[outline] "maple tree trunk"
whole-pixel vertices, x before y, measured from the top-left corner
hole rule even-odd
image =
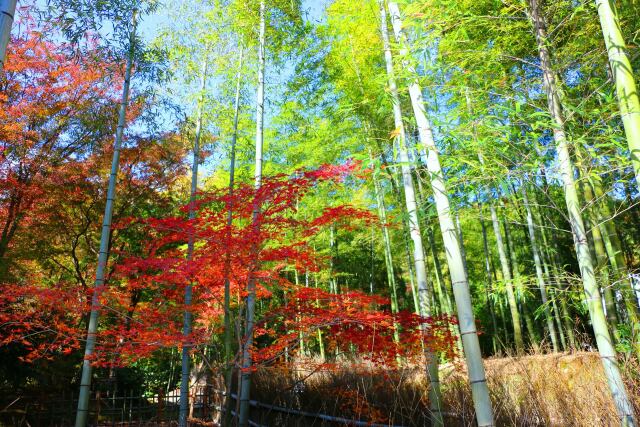
[[[190,306],[192,301],[192,286],[190,282],[185,289],[185,307],[183,323],[183,333],[184,341],[182,347],[181,381],[180,394],[179,417],[179,427],[186,427],[189,410],[190,360],[190,352],[191,346],[188,342],[192,327],[192,314],[190,310]],[[195,205],[198,182],[198,168],[200,161],[200,141],[201,137],[204,96],[208,66],[208,61],[205,56],[201,77],[200,86],[200,95],[198,105],[193,153],[191,184],[189,207],[189,220],[195,219],[196,215]],[[189,236],[187,252],[187,262],[191,262],[193,256],[195,237],[192,231]]]
[[[114,149],[107,193],[107,197],[104,214],[95,283],[93,290],[90,315],[81,376],[80,390],[75,423],[75,427],[85,427],[88,415],[92,369],[91,360],[95,347],[100,305],[100,295],[105,284],[105,272],[108,260],[112,218],[119,165],[120,152],[124,129],[126,124],[126,113],[129,100],[130,86],[135,50],[135,36],[137,24],[137,9],[132,12],[132,19],[128,54],[118,120],[114,144]]]
[[[392,97],[394,120],[399,160],[401,167],[410,235],[413,242],[413,262],[415,270],[420,308],[420,314],[424,316],[430,316],[429,292],[427,286],[427,278],[423,247],[418,214],[418,210],[412,173],[410,166],[406,143],[406,138],[395,77],[393,67],[393,63],[387,27],[387,18],[384,1],[380,0],[379,4],[381,21],[381,30],[384,47],[384,51],[389,87]],[[441,395],[440,389],[437,356],[430,352],[426,352],[427,370],[430,384],[429,395],[432,422],[433,426],[443,426]]]
[[[633,410],[624,385],[618,364],[617,355],[610,336],[601,302],[601,297],[595,276],[594,265],[590,251],[575,184],[573,163],[570,156],[567,138],[564,129],[564,119],[557,86],[547,45],[548,43],[545,26],[541,13],[539,0],[530,0],[530,13],[535,33],[540,61],[540,65],[543,73],[543,84],[547,97],[549,112],[554,123],[553,130],[553,136],[557,151],[560,173],[562,178],[566,203],[587,303],[597,345],[611,393],[615,403],[622,425],[635,425]]]
[[[6,278],[9,270],[9,265],[10,261],[7,252],[9,249],[9,245],[14,236],[23,213],[21,207],[23,197],[22,192],[18,190],[14,190],[11,195],[7,210],[7,215],[0,236],[0,277]]]
[[[560,349],[558,344],[558,340],[554,323],[548,301],[548,297],[546,287],[546,283],[544,277],[540,254],[535,233],[535,226],[531,209],[529,203],[528,197],[525,185],[522,185],[522,190],[524,206],[526,211],[526,217],[530,243],[533,256],[537,282],[545,315],[545,319],[552,343],[553,351],[557,353]]]
[[[475,323],[475,318],[472,307],[469,286],[455,227],[452,221],[447,191],[437,149],[425,111],[421,89],[414,80],[409,87],[411,101],[419,132],[420,139],[427,153],[427,169],[429,174],[450,272],[454,296],[456,303],[460,330],[462,338],[477,419],[479,426],[494,426],[493,413]],[[406,46],[406,40],[401,33],[402,25],[398,5],[394,2],[389,3],[394,30],[400,37],[402,44]],[[400,106],[396,90],[396,98],[394,103],[397,119],[402,124]],[[390,64],[391,56],[387,41],[386,51],[388,72],[393,73],[393,68]],[[400,154],[405,153],[401,159],[404,168],[408,170],[406,150],[401,149]],[[386,32],[386,18],[383,22],[383,32]]]
[[[252,366],[251,349],[253,342],[253,334],[256,298],[256,278],[250,277],[248,283],[246,306],[246,324],[245,337],[243,345],[242,364],[243,372],[241,377],[239,419],[239,426],[244,427],[249,426],[249,420],[251,376],[249,370]],[[261,0],[260,7],[259,49],[258,62],[258,79],[256,111],[255,167],[254,176],[256,192],[261,188],[262,179],[263,143],[264,121],[264,80],[265,58],[265,36],[266,18],[265,1]],[[258,218],[260,211],[260,206],[256,201],[253,211],[253,228],[259,227]]]
[[[621,31],[619,20],[613,4],[612,0],[597,0],[595,1],[606,46],[610,65],[613,72],[620,112],[625,132],[638,187],[640,190],[640,102],[632,67],[626,52],[626,46]]]
[[[233,357],[232,343],[233,339],[231,322],[230,287],[231,261],[231,254],[227,252],[225,261],[224,282],[224,300],[223,304],[224,316],[224,337],[225,359],[225,379],[226,393],[225,400],[224,425],[230,425],[232,416],[231,411],[231,405],[233,400],[231,396],[232,391]],[[235,166],[240,104],[240,96],[242,80],[241,75],[244,51],[244,45],[241,44],[238,61],[238,70],[236,78],[236,88],[234,106],[234,113],[233,130],[231,138],[229,180],[228,188],[229,200],[227,208],[227,239],[231,240],[231,228],[233,220],[233,198],[235,182]]]
[[[16,8],[17,0],[0,0],[0,70],[4,68],[7,46],[10,40],[10,36]]]

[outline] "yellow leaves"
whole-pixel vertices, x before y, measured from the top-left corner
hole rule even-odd
[[[399,127],[390,132],[390,134],[389,139],[393,139],[401,136],[401,127],[400,129]]]

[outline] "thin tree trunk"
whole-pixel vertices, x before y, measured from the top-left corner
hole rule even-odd
[[[465,272],[466,274],[468,271],[467,259],[466,250],[464,244],[464,238],[460,220],[458,212],[456,213],[455,218],[456,229],[458,237],[461,253],[462,258]]]
[[[594,199],[598,202],[595,204],[596,218],[600,227],[599,231],[607,254],[614,273],[614,281],[624,283],[626,286],[619,287],[625,306],[628,318],[628,322],[631,329],[631,336],[635,349],[636,357],[640,358],[640,315],[635,294],[633,290],[632,283],[629,277],[621,247],[621,243],[609,208],[607,196],[603,191],[599,177],[593,177],[589,180],[594,192]],[[611,295],[611,303],[615,308],[615,297]],[[611,287],[607,286],[607,290],[611,291]]]
[[[559,264],[557,260],[557,256],[556,239],[547,239],[546,227],[541,227],[541,233],[544,251],[542,252],[545,256],[547,261],[544,263],[545,273],[548,281],[551,285],[552,301],[560,338],[564,350],[566,351],[571,348],[575,348],[575,339],[571,325],[571,319],[564,316],[564,311],[558,310],[557,301],[560,297],[564,302],[564,296],[559,295],[559,288],[562,282]],[[544,224],[540,212],[540,204],[536,200],[537,209],[532,209],[536,223],[539,224]],[[537,194],[533,193],[534,201]],[[565,328],[568,324],[569,328]]]
[[[387,224],[386,209],[384,201],[384,195],[380,186],[377,175],[375,173],[373,177],[375,194],[378,205],[378,210],[381,223],[384,245],[384,251],[388,283],[391,299],[391,311],[395,314],[399,312],[399,304],[396,285],[391,246],[391,242]],[[398,345],[400,341],[399,330],[399,325],[394,323],[394,342]],[[371,161],[373,158],[370,152],[370,154]],[[416,294],[413,289],[412,287],[412,293]],[[400,362],[400,358],[398,356],[398,362]]]
[[[459,322],[477,419],[479,426],[494,426],[493,413],[480,348],[471,301],[469,286],[455,227],[452,220],[446,186],[430,124],[426,116],[421,89],[414,80],[408,87],[421,141],[427,153],[427,165],[445,247],[457,309]],[[386,40],[385,53],[392,92],[395,92],[394,107],[396,119],[396,126],[400,132],[401,140],[404,136],[403,132],[401,111],[393,74],[393,68],[388,36]],[[407,41],[401,31],[402,24],[398,7],[395,2],[389,2],[394,29],[403,51],[407,53]],[[406,148],[400,147],[401,160],[410,180],[410,172],[407,162]],[[386,34],[386,17],[384,11],[384,2],[380,1],[383,18],[383,34]],[[418,223],[417,227],[416,240],[422,246]],[[409,180],[405,185],[412,192],[412,184]]]
[[[107,193],[107,197],[103,220],[95,284],[94,284],[89,322],[82,369],[79,398],[75,423],[75,427],[85,427],[87,423],[89,404],[92,369],[91,358],[94,352],[100,306],[100,298],[105,282],[105,274],[109,253],[109,242],[111,231],[111,224],[114,205],[121,144],[126,123],[126,114],[129,98],[131,77],[135,52],[135,35],[137,24],[137,10],[133,10],[132,17],[128,54],[118,120],[114,144],[114,149]]]
[[[549,112],[554,122],[553,133],[564,190],[567,208],[587,302],[597,345],[611,392],[623,425],[635,425],[633,410],[624,385],[618,364],[617,355],[610,336],[601,302],[601,298],[594,272],[594,265],[590,252],[574,179],[574,170],[564,129],[564,119],[556,81],[552,69],[545,26],[541,14],[539,0],[530,0],[531,13],[540,60],[540,64],[543,74],[543,85],[547,96]]]
[[[231,406],[232,400],[231,395],[232,391],[233,355],[232,345],[233,339],[231,319],[230,290],[231,258],[231,254],[227,252],[225,261],[224,282],[224,300],[223,304],[224,314],[224,336],[225,358],[225,384],[226,388],[224,422],[224,426],[230,426],[232,417],[231,410]],[[242,83],[241,73],[243,61],[244,45],[241,44],[238,61],[238,70],[236,78],[236,87],[234,107],[234,111],[233,132],[231,137],[229,179],[228,190],[229,200],[227,208],[227,239],[231,241],[231,228],[233,221],[233,199],[235,180],[236,147],[237,141],[240,106],[240,95]]]
[[[249,371],[252,365],[251,348],[253,341],[253,336],[256,296],[256,280],[251,274],[248,283],[248,293],[246,301],[246,322],[245,337],[243,345],[242,365],[243,371],[241,378],[239,420],[239,426],[248,427],[249,421],[251,375]],[[260,9],[259,49],[258,62],[258,80],[256,110],[255,168],[254,175],[256,193],[260,189],[262,181],[264,116],[264,85],[266,22],[266,15],[265,0],[260,0]],[[259,204],[255,201],[253,211],[253,226],[255,230],[259,227],[258,220],[260,209]]]
[[[317,336],[320,354],[321,361],[323,364],[326,360],[325,349],[323,339],[322,331],[319,327],[317,331]],[[314,286],[317,290],[319,286],[318,284],[317,273],[314,273]],[[317,298],[316,303],[319,307],[319,302]]]
[[[496,240],[496,244],[498,251],[503,277],[507,292],[507,300],[510,310],[514,333],[514,337],[517,353],[522,353],[524,350],[524,344],[519,314],[513,284],[513,279],[501,230],[496,210],[494,205],[490,203],[490,209],[493,228]]]
[[[391,246],[391,241],[387,224],[386,209],[384,198],[377,176],[373,175],[375,194],[378,204],[379,217],[381,222],[384,245],[384,250],[387,273],[388,283],[391,293],[391,308],[393,313],[397,313],[399,309],[396,285]]]
[[[504,232],[506,243],[506,249],[511,261],[511,268],[515,286],[516,296],[521,308],[522,316],[527,329],[532,347],[537,351],[539,339],[535,325],[527,305],[524,293],[523,285],[516,253],[515,250],[515,245],[511,237],[511,231],[506,217],[503,222]]]
[[[192,315],[190,308],[192,297],[192,286],[190,282],[185,289],[185,307],[183,323],[183,333],[184,341],[182,347],[182,364],[179,412],[179,427],[187,427],[187,422],[189,396],[190,370],[190,352],[191,346],[188,342],[192,327]],[[193,150],[193,155],[191,185],[189,208],[189,220],[195,219],[196,215],[195,205],[198,181],[198,168],[200,160],[200,143],[202,127],[202,121],[204,98],[208,66],[207,58],[205,57],[201,76],[195,135]],[[190,232],[187,251],[187,262],[190,263],[193,257],[195,239],[194,232]]]
[[[329,241],[330,251],[330,273],[329,280],[330,292],[334,294],[338,294],[338,287],[337,280],[335,276],[335,265],[337,257],[336,227],[335,223],[332,223],[330,227],[330,237]]]
[[[480,221],[483,239],[484,263],[487,280],[485,288],[487,300],[487,303],[491,318],[493,331],[492,340],[494,354],[498,354],[498,344],[497,340],[498,330],[493,302],[491,295],[492,291],[492,281],[490,259],[490,255],[487,236],[487,232],[481,205],[478,206],[480,217]]]
[[[0,71],[4,68],[7,46],[10,40],[10,36],[16,8],[17,0],[0,0]]]
[[[618,17],[612,0],[595,0],[598,12],[612,72],[613,72],[620,112],[626,136],[638,187],[640,190],[640,104],[637,86],[635,81],[632,67],[626,52],[626,46],[622,34]]]
[[[412,173],[406,143],[406,137],[395,76],[387,26],[387,16],[383,0],[379,0],[381,23],[381,31],[384,48],[384,54],[389,87],[392,98],[395,129],[398,153],[402,173],[406,207],[408,215],[410,237],[413,242],[413,256],[420,306],[420,314],[424,316],[430,316],[429,297],[426,269],[420,226],[418,218],[418,210]],[[432,425],[437,426],[443,426],[442,409],[442,401],[440,389],[437,356],[430,352],[426,352],[427,372],[430,384],[429,395]]]
[[[529,202],[525,185],[522,185],[523,200],[526,212],[527,224],[529,234],[529,238],[533,255],[537,281],[545,314],[545,318],[551,339],[554,352],[558,352],[560,349],[558,344],[558,340],[554,323],[549,305],[540,254],[535,234],[535,226],[532,213]]]
[[[437,250],[433,230],[430,224],[426,226],[427,230],[426,232],[431,254],[433,259],[436,280],[435,285],[444,295],[445,310],[449,314],[453,314],[453,304],[451,300],[450,290],[445,281]]]
[[[587,210],[585,220],[591,232],[593,243],[593,248],[595,253],[597,266],[602,280],[602,288],[604,299],[604,306],[608,323],[616,341],[619,339],[617,330],[618,318],[616,310],[615,299],[612,287],[609,283],[611,278],[608,266],[608,260],[601,230],[598,223],[601,220],[593,213],[598,209],[594,209],[594,204],[598,203],[595,199],[590,182],[584,182],[583,189],[585,203],[592,208]]]
[[[558,334],[563,351],[568,351],[568,346],[566,340],[562,322],[559,310],[557,304],[557,293],[555,288],[550,288],[550,294],[551,298],[550,301],[552,305],[553,309],[552,311],[555,323],[558,329]]]

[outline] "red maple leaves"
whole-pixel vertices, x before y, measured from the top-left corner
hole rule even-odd
[[[301,219],[296,216],[296,204],[318,185],[335,185],[340,168],[266,178],[258,191],[249,185],[240,186],[230,200],[227,190],[199,194],[196,219],[188,220],[185,215],[161,218],[127,219],[119,225],[129,230],[137,228],[144,237],[142,255],[124,257],[113,277],[102,293],[102,322],[94,364],[124,364],[151,355],[160,348],[179,346],[186,341],[181,332],[184,288],[190,283],[193,287],[193,303],[190,308],[195,318],[193,332],[186,340],[196,348],[210,342],[212,334],[220,332],[222,320],[222,299],[227,259],[233,299],[231,308],[236,309],[241,305],[250,275],[257,281],[257,298],[262,301],[264,316],[258,327],[254,357],[257,362],[271,361],[280,357],[285,349],[295,349],[298,338],[311,336],[319,330],[326,332],[328,350],[356,351],[375,363],[391,363],[397,358],[419,357],[425,347],[447,352],[453,347],[448,325],[451,319],[425,319],[408,312],[393,314],[388,310],[389,302],[383,297],[356,292],[337,295],[315,288],[297,287],[286,279],[283,269],[295,268],[301,271],[317,271],[322,260],[311,250],[310,239],[327,224],[348,222],[351,227],[374,220],[368,212],[349,206],[324,209],[316,218]],[[67,353],[79,347],[84,336],[83,319],[89,308],[81,290],[61,286],[46,287],[5,285],[0,301],[3,343],[27,340],[27,336],[38,336],[37,344],[23,342],[28,351],[27,360]],[[256,202],[262,207],[257,228],[251,219]],[[227,226],[227,206],[234,206],[232,227]],[[186,257],[187,242],[194,240],[194,251],[191,260]]]

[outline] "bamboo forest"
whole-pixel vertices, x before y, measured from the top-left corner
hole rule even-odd
[[[640,0],[0,0],[0,427],[221,426],[394,426],[636,426],[640,417]]]

